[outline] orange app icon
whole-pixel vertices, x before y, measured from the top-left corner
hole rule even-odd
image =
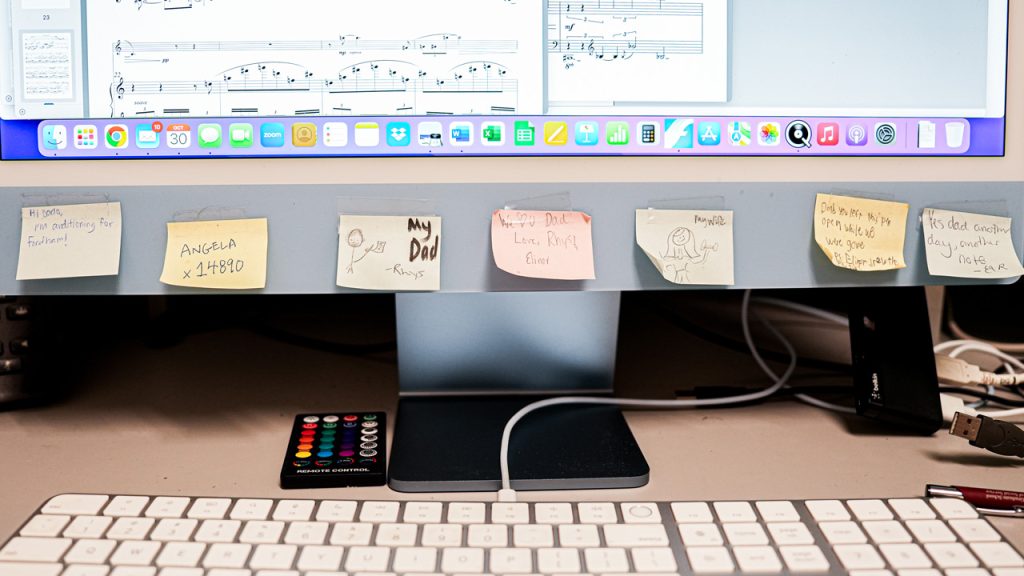
[[[309,123],[297,123],[292,125],[292,135],[293,145],[297,147],[314,147],[317,143],[317,128],[315,124]]]

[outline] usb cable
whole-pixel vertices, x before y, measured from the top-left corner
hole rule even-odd
[[[972,446],[979,447],[1000,455],[1024,458],[1024,430],[1013,424],[982,415],[971,415],[961,412],[957,412],[953,419],[949,434],[969,440]]]

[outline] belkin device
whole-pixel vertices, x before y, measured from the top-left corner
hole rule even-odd
[[[943,424],[938,381],[925,291],[923,287],[904,288],[861,288],[847,291],[857,414],[928,435],[934,434]]]

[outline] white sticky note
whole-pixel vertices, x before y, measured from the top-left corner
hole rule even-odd
[[[163,270],[160,281],[165,284],[184,287],[230,290],[255,289],[264,288],[266,284],[268,251],[268,220],[264,218],[212,221],[179,222],[166,224],[168,237]]]
[[[440,289],[441,269],[441,229],[442,219],[438,217],[341,215],[339,226],[339,253],[337,273],[337,286],[367,290],[400,291],[435,291]]]
[[[16,280],[29,280],[117,275],[119,271],[122,223],[121,206],[118,202],[106,203],[22,208],[22,231]]]
[[[728,211],[656,210],[636,210],[636,242],[667,281],[683,285],[734,285],[734,265],[733,212]]]
[[[1024,267],[1015,249],[1012,237],[1012,219],[1008,218],[926,208],[922,216],[923,229],[929,272],[934,276],[979,279],[1002,279],[1015,278],[1024,275]]]

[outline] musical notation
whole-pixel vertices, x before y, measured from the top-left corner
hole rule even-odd
[[[22,63],[23,89],[26,99],[33,100],[67,99],[73,97],[73,58],[71,33],[63,32],[34,32],[23,34],[21,39],[22,45]]]
[[[138,11],[148,7],[159,8],[165,11],[170,11],[188,9],[198,6],[205,6],[215,0],[130,0],[130,2],[125,2],[122,0],[114,0],[115,4],[133,5]]]

